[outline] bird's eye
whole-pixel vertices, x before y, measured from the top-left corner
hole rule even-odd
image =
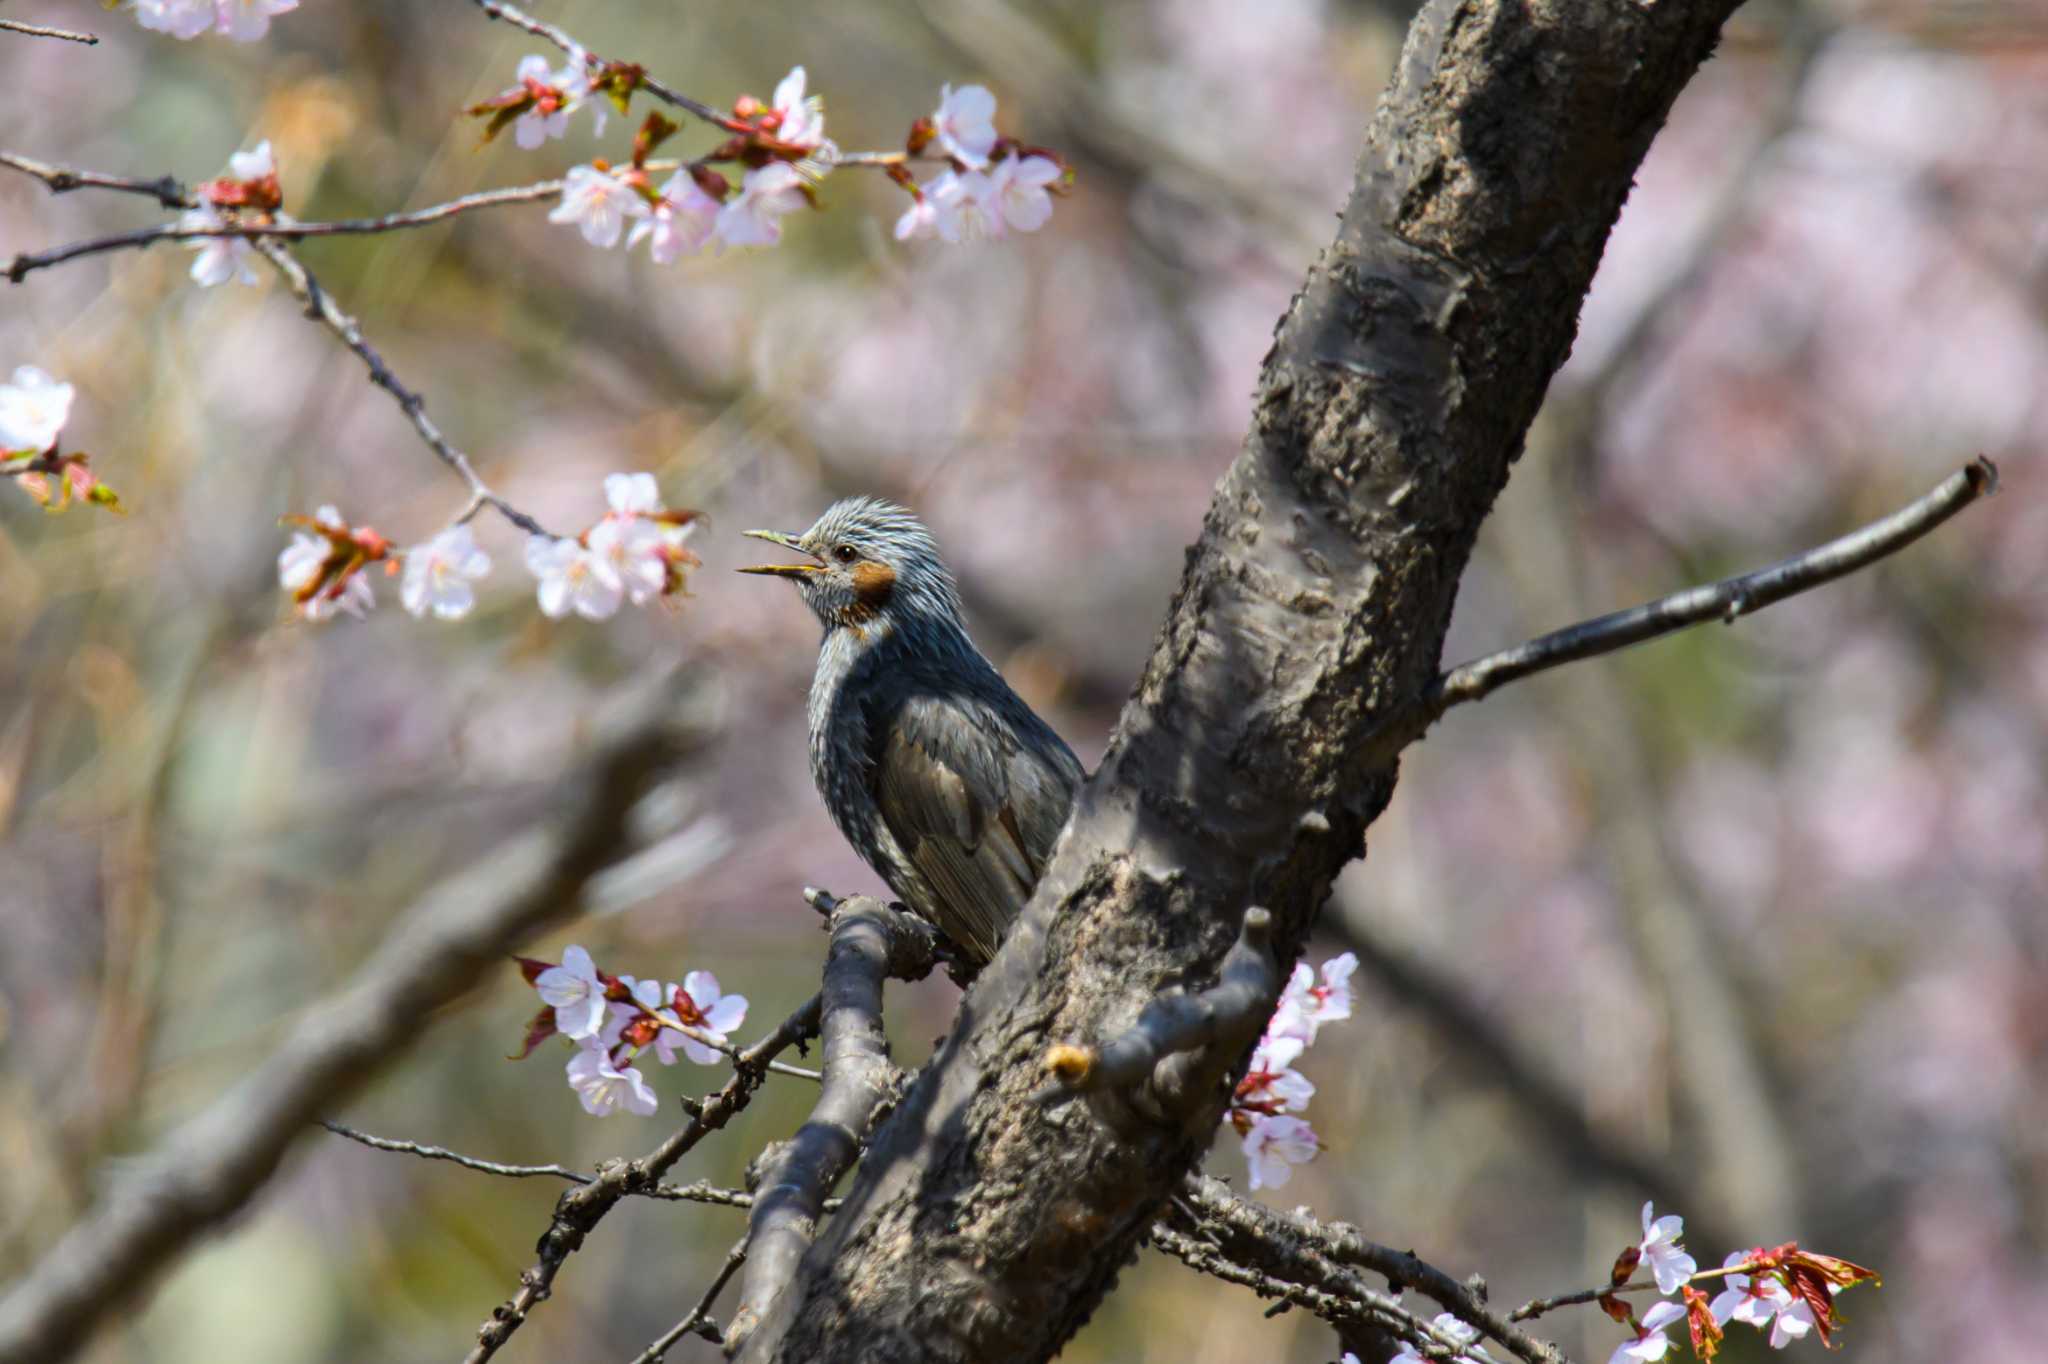
[[[857,555],[853,547],[847,544],[840,544],[833,549],[833,558],[842,563],[851,563],[856,559]]]

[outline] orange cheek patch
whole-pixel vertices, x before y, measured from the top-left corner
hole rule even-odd
[[[852,568],[851,575],[856,604],[848,614],[858,620],[871,619],[886,607],[892,596],[896,581],[895,572],[885,565],[871,561],[863,561]]]

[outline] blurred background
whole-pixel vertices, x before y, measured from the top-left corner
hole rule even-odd
[[[475,615],[447,626],[383,607],[368,622],[296,623],[276,585],[277,516],[331,502],[404,544],[432,534],[465,498],[362,369],[276,282],[198,290],[177,247],[84,259],[0,292],[0,371],[33,362],[79,386],[68,435],[134,511],[45,513],[0,488],[0,1279],[17,1274],[134,1154],[245,1072],[423,890],[539,820],[612,693],[682,657],[719,710],[721,735],[672,792],[688,855],[532,951],[584,943],[607,969],[668,978],[705,968],[752,1001],[752,1037],[815,989],[822,942],[799,887],[877,890],[810,790],[802,736],[816,629],[786,585],[730,572],[758,558],[742,527],[800,529],[840,493],[899,497],[926,517],[962,577],[979,642],[1092,765],[1147,648],[1213,484],[1237,448],[1270,331],[1331,225],[1409,6],[1358,0],[744,7],[562,0],[536,12],[717,106],[805,64],[842,147],[891,148],[947,81],[991,86],[1004,130],[1064,151],[1079,181],[1043,232],[973,249],[889,239],[904,196],[873,174],[837,173],[776,249],[656,266],[518,206],[399,235],[306,242],[299,253],[498,489],[552,525],[594,521],[606,472],[651,470],[669,502],[710,514],[691,600],[597,624],[541,618],[510,527],[477,523],[497,567]],[[2048,847],[2048,507],[2038,489],[2048,418],[2048,7],[2036,0],[1748,5],[1654,147],[1586,306],[1579,341],[1466,577],[1447,662],[1808,546],[1912,498],[1980,451],[2001,464],[2003,493],[1880,569],[1753,617],[1540,678],[1452,717],[1408,756],[1396,801],[1339,887],[1312,959],[1360,951],[1359,1007],[1303,1060],[1326,1153],[1270,1196],[1489,1281],[1499,1304],[1597,1283],[1653,1194],[1701,1260],[1793,1237],[1884,1271],[1846,1303],[1856,1361],[2036,1361],[2048,1350]],[[259,44],[172,40],[94,5],[23,0],[7,16],[98,31],[96,49],[0,35],[7,147],[52,162],[198,182],[267,136],[291,212],[307,219],[379,214],[623,156],[633,119],[524,153],[458,116],[543,46],[467,5],[303,5]],[[180,1265],[94,1360],[446,1360],[514,1286],[557,1193],[312,1135],[252,1209]],[[436,1018],[337,1119],[503,1161],[589,1163],[652,1148],[668,1120],[586,1116],[563,1081],[561,1043],[509,1064],[535,999],[510,966]],[[624,1360],[684,1314],[743,1226],[730,1210],[639,1202],[612,1215],[502,1358]],[[1063,1357],[1078,1361],[1334,1360],[1332,1332],[1147,1252]],[[0,177],[0,257],[159,220],[148,199],[45,190]],[[799,1122],[811,1095],[782,1079],[674,1174],[735,1184],[749,1155]],[[898,1059],[921,1062],[957,997],[939,980],[890,994]],[[1620,1332],[1587,1308],[1548,1327],[1581,1360],[1605,1359]],[[654,1071],[664,1101],[715,1087],[718,1071]],[[1226,1134],[1209,1168],[1241,1182],[1243,1160]]]

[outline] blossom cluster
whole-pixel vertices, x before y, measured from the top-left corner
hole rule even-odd
[[[1447,1357],[1455,1364],[1495,1364],[1493,1357],[1475,1344],[1480,1334],[1479,1330],[1447,1311],[1436,1316],[1430,1325],[1432,1335],[1455,1346],[1457,1352]],[[1427,1364],[1444,1356],[1424,1355],[1415,1341],[1403,1340],[1399,1349],[1390,1359],[1389,1364]],[[1342,1357],[1342,1364],[1362,1364],[1358,1355],[1347,1351]]]
[[[200,186],[201,205],[182,214],[177,225],[186,229],[221,229],[247,218],[259,222],[279,221],[282,200],[271,143],[266,139],[251,151],[232,153],[227,174]],[[239,236],[189,238],[186,245],[198,253],[190,269],[191,278],[204,288],[234,279],[251,286],[260,281],[252,266],[254,249],[249,239]]]
[[[362,618],[376,603],[367,569],[381,563],[386,574],[401,575],[400,601],[409,614],[453,620],[465,616],[476,606],[475,584],[491,573],[492,559],[477,546],[468,523],[450,526],[423,543],[402,551],[369,526],[353,526],[330,504],[311,517],[285,517],[285,523],[300,528],[278,558],[279,580],[305,620],[322,620],[342,612]],[[687,569],[699,562],[684,543],[695,526],[696,513],[664,508],[652,474],[612,474],[604,481],[610,511],[575,540],[535,534],[529,541],[524,559],[537,581],[538,606],[553,619],[575,612],[590,619],[608,619],[627,601],[637,605],[685,591]]]
[[[188,40],[216,30],[237,42],[257,42],[267,36],[273,16],[297,9],[299,0],[135,0],[134,7],[138,22],[144,29],[163,32],[182,40]]]
[[[649,1049],[665,1067],[676,1063],[678,1051],[696,1064],[716,1064],[731,1048],[727,1036],[743,1024],[748,1005],[744,996],[723,993],[715,976],[705,971],[688,972],[680,984],[601,972],[583,947],[571,945],[559,964],[518,957],[523,976],[537,991],[544,1005],[528,1026],[522,1049],[514,1059],[523,1059],[549,1037],[559,1035],[576,1044],[566,1075],[587,1113],[601,1117],[620,1109],[643,1116],[653,1115],[660,1105],[644,1073],[635,1063]]]
[[[49,511],[61,511],[73,497],[121,512],[118,496],[88,468],[90,456],[81,452],[60,453],[57,446],[75,396],[75,388],[31,364],[15,368],[11,382],[0,385],[0,470]]]
[[[904,177],[898,181],[913,195],[913,204],[898,219],[893,233],[899,241],[936,237],[951,243],[1001,239],[1011,230],[1033,233],[1048,221],[1052,212],[1051,193],[1066,182],[1067,172],[1055,157],[1022,148],[997,134],[993,121],[997,101],[985,87],[970,84],[957,90],[944,85],[938,110],[914,128],[910,144],[915,152],[937,147],[948,158],[948,168],[921,186]]]
[[[1322,1023],[1351,1017],[1351,977],[1358,963],[1354,954],[1346,953],[1323,964],[1320,981],[1307,963],[1297,964],[1223,1120],[1241,1135],[1252,1190],[1286,1185],[1294,1167],[1314,1159],[1321,1143],[1310,1122],[1299,1116],[1315,1093],[1315,1086],[1291,1067],[1315,1040]]]
[[[1646,1203],[1641,1211],[1642,1240],[1617,1256],[1611,1276],[1612,1287],[1597,1300],[1610,1316],[1629,1325],[1634,1334],[1615,1348],[1608,1364],[1652,1364],[1665,1358],[1672,1343],[1667,1330],[1685,1320],[1696,1357],[1710,1361],[1719,1348],[1727,1326],[1737,1322],[1767,1332],[1770,1347],[1778,1350],[1812,1333],[1825,1345],[1841,1322],[1833,1300],[1840,1289],[1878,1279],[1876,1272],[1842,1259],[1800,1249],[1797,1243],[1730,1253],[1720,1269],[1700,1272],[1696,1260],[1680,1246],[1684,1222],[1678,1215],[1654,1216],[1653,1204]],[[1662,1298],[1638,1318],[1615,1292],[1647,1263]],[[1722,1279],[1723,1291],[1711,1299],[1694,1285],[1695,1280]]]

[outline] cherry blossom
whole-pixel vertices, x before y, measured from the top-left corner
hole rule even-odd
[[[361,570],[366,563],[385,554],[389,544],[370,530],[352,531],[336,507],[330,504],[319,507],[309,528],[296,531],[292,542],[280,553],[278,561],[280,585],[295,596],[303,619],[319,622],[344,612],[361,619],[375,604],[374,592]]]
[[[1319,1139],[1308,1122],[1298,1117],[1259,1114],[1253,1117],[1242,1142],[1249,1169],[1251,1189],[1284,1187],[1291,1177],[1292,1167],[1312,1160],[1320,1149]]]
[[[899,241],[926,239],[939,235],[938,203],[930,192],[920,191],[912,203],[898,219],[894,229],[894,237]]]
[[[678,172],[661,187],[659,202],[652,205],[648,217],[634,226],[626,244],[629,250],[644,238],[649,239],[649,255],[658,264],[670,264],[681,255],[697,253],[709,242],[716,228],[722,204],[704,191],[687,172]]]
[[[38,367],[26,364],[15,369],[11,383],[0,385],[0,456],[23,453],[40,454],[54,447],[68,416],[76,392],[72,384],[60,382]]]
[[[644,218],[650,213],[649,206],[636,190],[617,175],[590,165],[578,165],[567,172],[560,202],[548,215],[550,222],[577,224],[587,242],[595,246],[610,248],[618,243],[628,218]]]
[[[1269,1035],[1262,1039],[1254,1054],[1244,1080],[1240,1083],[1234,1101],[1236,1106],[1272,1113],[1303,1111],[1315,1092],[1315,1087],[1307,1078],[1289,1069],[1305,1049],[1306,1043],[1298,1037],[1277,1037]]]
[[[622,1068],[616,1065],[604,1050],[585,1048],[572,1057],[567,1067],[569,1083],[576,1090],[585,1110],[594,1116],[605,1116],[619,1108],[641,1116],[650,1116],[658,1111],[659,1103],[644,1075],[630,1064]]]
[[[1711,1310],[1717,1322],[1725,1325],[1732,1321],[1763,1328],[1790,1299],[1789,1293],[1777,1277],[1730,1272],[1724,1279],[1725,1289],[1712,1301]],[[1749,1252],[1736,1251],[1724,1258],[1724,1268],[1744,1263],[1750,1258]]]
[[[203,237],[189,239],[186,244],[198,253],[190,269],[190,278],[203,287],[212,287],[234,278],[247,285],[256,285],[261,281],[253,268],[254,248],[245,237]],[[227,226],[226,220],[212,204],[206,203],[181,215],[178,226],[189,229],[213,229]]]
[[[771,102],[772,109],[782,117],[775,134],[777,139],[794,147],[814,148],[826,145],[824,134],[824,102],[821,95],[805,95],[807,76],[803,66],[793,68],[776,87]]]
[[[957,244],[1000,238],[1004,233],[1003,221],[994,200],[993,182],[982,172],[969,170],[965,172],[946,171],[926,186],[926,194],[933,203],[938,234],[947,242]]]
[[[555,1010],[556,1026],[561,1033],[575,1040],[596,1036],[606,1024],[606,986],[599,977],[589,953],[581,946],[571,945],[564,952],[562,964],[543,970],[533,982],[541,1000]]]
[[[219,0],[217,11],[217,29],[237,42],[255,42],[267,37],[272,17],[293,10],[298,6],[298,0]]]
[[[1803,1338],[1816,1327],[1816,1318],[1812,1306],[1804,1299],[1790,1299],[1788,1294],[1788,1301],[1779,1307],[1772,1324],[1769,1345],[1775,1349],[1781,1349],[1793,1341]]]
[[[1664,1358],[1672,1342],[1665,1332],[1670,1326],[1685,1318],[1685,1309],[1673,1301],[1658,1301],[1643,1314],[1639,1335],[1616,1348],[1610,1357],[1609,1364],[1651,1364]]]
[[[1354,953],[1344,953],[1324,963],[1321,973],[1323,984],[1315,985],[1315,973],[1307,963],[1298,963],[1282,995],[1268,1030],[1273,1035],[1299,1036],[1307,1043],[1313,1044],[1322,1023],[1351,1018],[1352,999],[1350,981],[1358,963]]]
[[[1453,1364],[1491,1364],[1491,1357],[1481,1348],[1470,1348],[1479,1338],[1481,1331],[1446,1311],[1437,1315],[1431,1322],[1431,1328],[1436,1336],[1454,1343],[1460,1351],[1452,1357]],[[1428,1364],[1436,1357],[1424,1355],[1413,1341],[1403,1341],[1400,1348],[1388,1364]],[[1356,1355],[1346,1355],[1347,1359],[1356,1360]]]
[[[671,990],[671,998],[680,1020],[721,1043],[744,1023],[749,1001],[743,996],[723,994],[715,975],[706,971],[693,971],[686,974],[679,990]],[[694,1039],[685,1037],[682,1044],[686,1056],[700,1064],[717,1064],[722,1058],[718,1051]]]
[[[1020,232],[1034,232],[1050,220],[1053,203],[1047,187],[1059,181],[1063,173],[1057,163],[1044,156],[1012,157],[998,163],[990,173],[990,196],[1003,222]]]
[[[192,39],[213,29],[217,16],[214,0],[136,0],[135,9],[138,23],[146,30],[163,32],[181,40]]]
[[[529,55],[521,60],[514,74],[519,85],[536,96],[534,103],[513,122],[514,143],[523,150],[536,150],[551,138],[559,139],[565,137],[571,108],[559,87],[546,57],[538,55]]]
[[[943,86],[940,104],[931,118],[934,138],[949,156],[972,169],[985,169],[997,137],[993,121],[997,101],[988,89],[979,85],[967,85],[956,90],[948,84]]]
[[[716,234],[722,245],[737,246],[775,245],[781,238],[780,218],[804,206],[803,178],[796,168],[785,162],[778,161],[746,172],[738,193],[720,209],[716,222]]]
[[[271,142],[266,138],[250,151],[231,153],[229,160],[229,177],[240,182],[259,181],[276,173],[276,166]]]
[[[601,559],[574,540],[535,536],[529,538],[525,552],[525,564],[538,580],[537,597],[542,612],[550,618],[561,618],[572,610],[590,620],[604,620],[616,613],[624,597],[624,584]]]
[[[1697,1271],[1697,1261],[1679,1246],[1678,1242],[1683,1233],[1683,1219],[1675,1214],[1653,1219],[1653,1204],[1647,1201],[1642,1207],[1641,1220],[1644,1236],[1638,1248],[1643,1261],[1649,1264],[1661,1294],[1671,1295]]]
[[[491,558],[476,546],[470,526],[464,524],[445,529],[431,540],[407,552],[400,596],[405,609],[417,618],[430,611],[442,619],[457,619],[471,612],[476,601],[472,583],[489,574]]]

